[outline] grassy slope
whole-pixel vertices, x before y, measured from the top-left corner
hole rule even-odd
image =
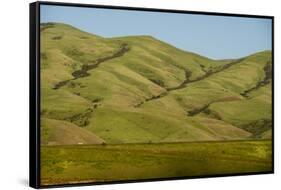
[[[174,177],[225,174],[257,172],[268,172],[272,170],[271,153],[271,141],[240,141],[236,142],[207,142],[164,144],[143,144],[139,145],[133,144],[96,146],[51,146],[42,148],[41,173],[41,181],[42,185],[94,182],[123,180],[146,179]]]
[[[188,84],[185,88],[168,92],[167,89],[180,85],[186,78],[187,71],[189,80],[194,80],[220,68],[231,61],[216,61],[191,53],[180,50],[170,45],[148,36],[136,36],[107,39],[80,31],[70,26],[62,24],[54,24],[42,30],[41,57],[42,116],[46,118],[71,122],[93,133],[109,143],[161,142],[209,140],[245,139],[253,135],[231,120],[235,115],[230,118],[221,114],[219,119],[212,116],[221,109],[219,101],[224,101],[222,105],[234,103],[243,104],[252,100],[246,100],[240,93],[250,88],[263,78],[263,73],[262,69],[267,59],[270,59],[270,52],[263,52],[252,56],[225,70],[193,83]],[[98,59],[112,54],[120,49],[120,45],[126,43],[129,47],[129,51],[122,56],[108,60],[89,72],[89,76],[74,80],[57,90],[53,88],[58,82],[74,78],[70,74],[86,65],[92,64]],[[209,114],[202,113],[188,118],[188,112],[202,107],[213,102],[209,107]],[[161,98],[150,101],[137,108],[133,106],[161,94],[168,94]],[[259,98],[266,96],[268,89],[258,89],[256,93]],[[262,100],[260,104],[252,104],[262,111],[266,105]],[[240,105],[235,106],[239,112]],[[270,100],[265,103],[270,106]]]
[[[271,133],[272,123],[272,90],[271,77],[268,82],[268,83],[250,92],[247,97],[240,101],[236,101],[224,103],[215,103],[210,106],[210,110],[218,115],[221,119],[246,130],[253,133],[254,136],[260,136],[264,132],[268,130],[268,133]],[[256,61],[251,64],[255,63],[256,67],[261,66],[259,67],[264,67],[267,62],[271,59],[270,52],[265,52],[258,55],[251,56],[245,60],[250,61]],[[255,78],[258,78],[258,81],[260,81],[265,77],[265,73],[259,68],[260,75],[256,75]],[[253,78],[253,74],[248,74],[247,77],[252,76]],[[253,68],[252,64],[250,68]]]
[[[187,117],[188,120],[194,120],[199,121],[207,117],[211,117],[216,124],[223,121],[242,128],[250,122],[256,122],[260,120],[270,121],[272,112],[271,109],[271,83],[252,91],[247,99],[239,94],[253,87],[264,78],[264,73],[263,69],[266,63],[271,59],[270,52],[261,52],[247,58],[235,65],[221,72],[215,74],[197,82],[188,84],[186,88],[171,92],[168,96],[164,97],[152,102],[149,102],[143,106],[143,109],[149,110],[153,109],[160,110],[166,114],[176,106],[180,106],[181,110],[179,109],[173,117],[180,115],[191,115],[188,113],[196,113],[196,111],[202,109],[201,114],[194,114],[193,117]],[[254,133],[257,131],[253,125],[254,129],[246,131]],[[210,126],[207,122],[208,129]],[[173,100],[173,104],[169,103]]]
[[[42,118],[41,121],[41,144],[44,145],[58,145],[79,144],[101,144],[105,141],[103,140],[87,130],[84,129],[76,125],[66,121],[62,121],[58,120]]]

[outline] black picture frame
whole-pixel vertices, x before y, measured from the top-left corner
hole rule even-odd
[[[227,13],[209,12],[193,11],[181,10],[161,9],[153,8],[131,7],[120,6],[98,5],[89,4],[69,3],[39,1],[29,4],[29,23],[30,55],[30,63],[29,86],[30,84],[29,93],[29,148],[29,185],[34,188],[43,188],[58,187],[77,186],[90,185],[109,184],[153,181],[187,179],[218,177],[235,176],[261,174],[270,174],[274,173],[274,16],[239,14]],[[40,183],[40,96],[41,98],[40,91],[40,5],[50,5],[74,7],[100,8],[121,10],[144,11],[154,12],[175,13],[206,15],[229,16],[233,17],[256,18],[262,18],[271,19],[272,23],[272,170],[268,172],[257,172],[211,175],[188,177],[182,177],[164,178],[141,180],[127,180],[108,182],[82,183],[72,184],[42,186]]]

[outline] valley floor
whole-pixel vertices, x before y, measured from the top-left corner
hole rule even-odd
[[[253,140],[251,141],[204,142],[174,143],[144,144],[98,145],[81,145],[41,146],[41,185],[52,185],[112,181],[151,179],[175,177],[191,177],[211,175],[219,175],[251,173],[263,173],[272,171],[272,144],[271,140]]]

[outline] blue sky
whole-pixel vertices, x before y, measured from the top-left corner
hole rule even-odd
[[[139,11],[119,10],[92,8],[74,7],[47,5],[41,5],[41,22],[59,22],[69,24],[82,30],[105,37],[112,37],[132,35],[150,35],[184,50],[189,51],[215,59],[238,58],[260,51],[267,50],[271,50],[272,33],[271,28],[271,19],[265,19],[217,16],[173,13],[166,13]]]

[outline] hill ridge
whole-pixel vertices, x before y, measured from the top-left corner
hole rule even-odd
[[[185,51],[150,36],[105,38],[96,36],[67,25],[50,23],[42,25],[45,29],[41,30],[41,89],[42,93],[41,108],[41,117],[58,121],[56,126],[47,124],[42,127],[51,131],[63,131],[68,122],[76,125],[75,130],[80,127],[100,138],[102,142],[110,144],[135,143],[186,142],[194,141],[241,140],[246,140],[250,138],[268,138],[270,130],[271,78],[269,66],[271,57],[271,51],[264,51],[253,54],[240,59],[220,60],[213,60],[197,54]],[[242,96],[246,90],[249,98]]]

